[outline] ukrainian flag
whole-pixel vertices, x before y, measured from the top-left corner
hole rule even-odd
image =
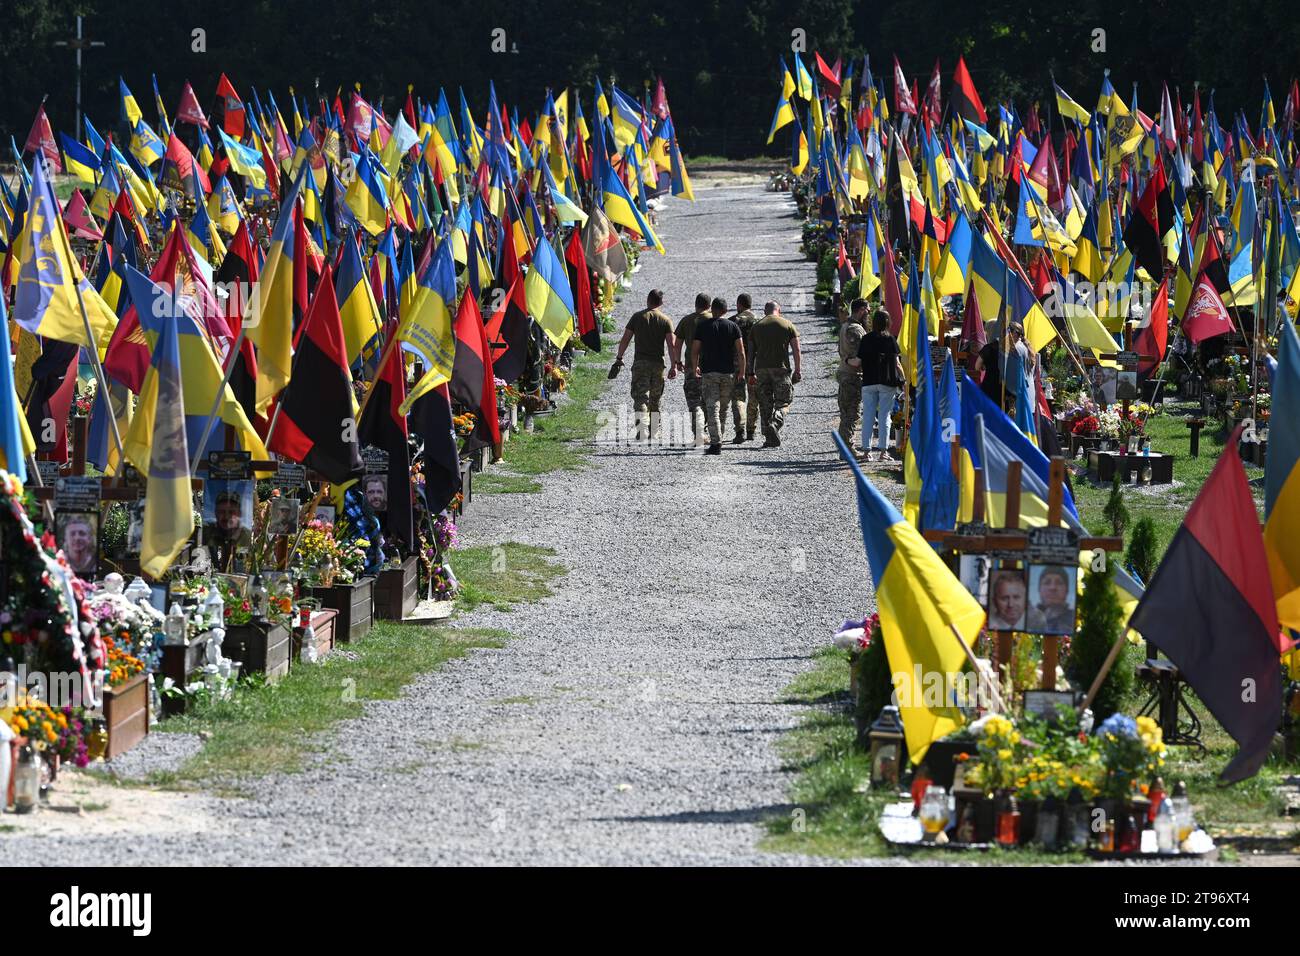
[[[1279,330],[1278,358],[1271,366],[1273,412],[1270,420],[1268,453],[1265,472],[1265,517],[1264,540],[1280,623],[1291,630],[1300,630],[1300,339],[1290,321],[1283,321]]]
[[[966,291],[973,243],[973,230],[968,218],[964,212],[959,211],[940,260],[934,281],[935,293],[940,296],[961,295]]]
[[[350,241],[345,242],[340,262],[335,275],[336,297],[339,304],[339,312],[348,364],[353,367],[359,360],[364,367],[377,352],[382,326],[381,314],[362,261],[355,237]]]
[[[246,320],[247,336],[258,348],[258,373],[256,396],[256,409],[259,415],[265,413],[273,399],[288,383],[292,368],[292,335],[294,316],[294,220],[297,201],[310,165],[302,164],[291,189],[280,209],[271,237],[271,243],[262,267]]]
[[[188,445],[177,315],[183,313],[169,292],[132,267],[127,276],[137,303],[168,303],[165,315],[154,317],[155,307],[138,309],[142,321],[154,321],[158,336],[141,390],[132,424],[124,440],[125,458],[147,477],[141,560],[142,571],[155,579],[162,577],[194,532]]]
[[[60,132],[59,136],[61,143],[67,172],[74,175],[87,184],[96,185],[98,180],[97,174],[102,167],[99,159],[89,148],[64,134]]]
[[[525,279],[525,298],[528,310],[557,348],[562,348],[574,331],[575,312],[573,298],[565,267],[544,237],[538,241],[530,267]]]
[[[985,623],[985,613],[934,550],[862,473],[840,435],[832,433],[841,454],[853,472],[863,541],[870,567],[887,659],[899,700],[908,752],[913,764],[920,764],[931,743],[960,726],[964,719],[956,706],[927,708],[922,677],[934,674],[943,678],[945,687],[953,686],[967,659],[963,643],[969,648]]]
[[[663,255],[667,251],[646,219],[642,215],[621,179],[606,162],[601,173],[603,210],[611,221],[630,229],[640,235],[647,246],[651,246]]]
[[[243,145],[231,137],[222,129],[218,127],[217,131],[219,135],[231,167],[235,172],[245,177],[254,189],[266,190],[266,172],[262,164],[262,157],[259,151]]]
[[[778,101],[766,143],[771,144],[777,131],[795,120],[795,112],[786,96],[781,96]]]
[[[399,341],[422,357],[427,371],[408,396],[403,406],[404,413],[420,394],[449,380],[453,366],[455,344],[453,326],[457,287],[451,242],[444,240],[438,247],[418,281],[418,285],[409,309],[403,317],[396,334]]]
[[[384,186],[379,162],[368,147],[362,146],[360,154],[356,159],[356,177],[347,188],[347,207],[356,214],[356,218],[370,235],[378,235],[386,229],[389,221],[389,193]]]
[[[69,343],[107,346],[118,319],[82,272],[72,252],[62,220],[62,212],[46,174],[45,163],[38,158],[34,165],[31,192],[22,227],[11,249],[11,279],[16,286],[12,320],[30,333]],[[88,343],[78,293],[86,311],[94,341]]]
[[[973,231],[971,243],[971,254],[969,275],[971,291],[977,296],[981,315],[991,320],[999,315],[1007,288],[1010,270],[982,234]]]

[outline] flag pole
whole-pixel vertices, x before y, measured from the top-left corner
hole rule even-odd
[[[1006,713],[1005,703],[996,687],[996,681],[981,666],[972,649],[955,626],[950,622],[949,626],[954,636],[961,646],[968,660],[971,664],[981,683],[988,688],[996,713]]]

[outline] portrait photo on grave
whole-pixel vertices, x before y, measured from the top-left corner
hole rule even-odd
[[[1115,391],[1115,401],[1131,401],[1139,399],[1139,393],[1136,370],[1117,370],[1117,383]]]
[[[141,553],[144,525],[144,512],[145,500],[141,498],[126,504],[128,523],[126,539],[126,551],[128,555],[136,556]]]
[[[1092,396],[1093,401],[1105,405],[1113,404],[1117,400],[1118,378],[1119,370],[1112,367],[1094,366],[1090,373]]]
[[[992,631],[1023,631],[1027,604],[1027,588],[1024,569],[1000,566],[991,573],[989,593],[988,629]]]
[[[388,502],[387,475],[377,474],[369,474],[363,480],[363,492],[371,508],[379,514],[387,511]]]
[[[1023,632],[1041,635],[1066,635],[1074,633],[1077,598],[1077,568],[1060,565],[1031,565],[1028,570],[1028,606]]]
[[[980,554],[969,553],[960,555],[959,570],[959,578],[962,584],[973,597],[980,603],[981,607],[988,608],[988,594],[991,560],[986,554]]]
[[[267,525],[268,534],[284,536],[296,534],[299,520],[300,502],[296,499],[282,496],[271,500]]]
[[[317,505],[312,520],[319,521],[326,524],[334,525],[336,521],[336,515],[337,511],[335,505],[322,504]]]
[[[231,557],[250,548],[253,520],[254,481],[213,479],[206,482],[203,497],[203,541],[213,552],[217,567],[224,570],[231,566]]]
[[[56,516],[56,535],[57,541],[73,571],[84,580],[92,580],[98,569],[99,514],[92,512],[59,512]]]

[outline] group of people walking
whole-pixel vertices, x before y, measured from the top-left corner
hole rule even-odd
[[[779,447],[786,415],[793,400],[793,386],[800,381],[802,358],[797,328],[782,316],[777,302],[766,302],[761,318],[754,313],[750,295],[742,293],[736,298],[734,315],[722,298],[697,294],[694,310],[675,323],[664,311],[664,293],[656,289],[647,293],[646,308],[633,314],[626,326],[610,376],[617,376],[629,345],[634,347],[631,375],[631,395],[636,415],[638,441],[656,435],[666,381],[685,374],[683,388],[696,444],[701,444],[701,417],[709,439],[705,454],[721,454],[728,407],[732,418],[732,444],[754,440],[757,425],[764,438],[763,447]],[[870,316],[866,299],[854,299],[838,333],[838,373],[839,435],[867,461],[889,460],[891,415],[906,383],[898,341],[890,334],[891,316],[882,309]]]
[[[651,438],[656,431],[666,378],[671,381],[680,372],[685,374],[683,389],[691,419],[692,433],[699,445],[702,416],[709,436],[705,454],[721,454],[726,415],[729,407],[733,425],[732,444],[741,444],[754,439],[757,425],[761,428],[765,447],[779,447],[786,413],[793,400],[793,386],[801,380],[801,355],[797,328],[783,317],[776,301],[766,302],[761,318],[752,311],[752,298],[744,292],[736,297],[735,313],[729,316],[726,300],[703,293],[696,295],[694,310],[674,324],[664,310],[664,293],[658,289],[648,292],[645,309],[635,313],[627,323],[610,377],[617,375],[629,344],[635,345],[631,376],[631,394],[637,419],[637,439]]]

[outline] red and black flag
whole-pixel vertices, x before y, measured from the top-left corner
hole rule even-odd
[[[27,421],[38,452],[46,453],[48,460],[67,462],[69,457],[67,424],[72,403],[75,397],[79,348],[75,343],[66,343],[47,338],[42,340],[42,354],[31,364],[31,383],[29,395],[23,397],[27,410]]]
[[[601,352],[601,334],[595,317],[587,264],[581,234],[578,229],[573,229],[564,255],[573,298],[577,329],[580,339],[590,351]]]
[[[514,382],[523,374],[528,355],[530,318],[528,314],[522,277],[517,277],[510,285],[501,306],[492,314],[487,323],[487,331],[496,375],[507,382]]]
[[[963,57],[960,57],[953,77],[953,90],[950,97],[951,107],[958,116],[985,127],[988,121],[986,110],[971,78]]]
[[[1134,341],[1134,347],[1139,355],[1153,356],[1153,359],[1139,360],[1139,373],[1148,377],[1164,358],[1168,336],[1168,282],[1167,278],[1160,283],[1150,310],[1147,324],[1140,329]]]
[[[340,317],[331,274],[328,268],[295,339],[292,378],[279,398],[278,418],[270,444],[270,450],[302,463],[332,483],[341,483],[360,476],[362,467],[355,422],[356,408],[348,366]]]
[[[1152,279],[1159,281],[1164,277],[1165,255],[1162,239],[1173,226],[1173,206],[1162,162],[1158,155],[1151,175],[1123,234],[1124,243],[1133,252],[1137,265],[1145,269]]]
[[[422,440],[425,471],[425,484],[424,489],[426,510],[433,516],[447,508],[455,494],[461,489],[458,453],[448,388],[445,382],[421,396],[412,405],[410,413],[410,429]]]
[[[1243,427],[1238,427],[1180,527],[1128,624],[1169,657],[1213,715],[1239,745],[1239,752],[1220,774],[1223,781],[1234,782],[1253,776],[1267,759],[1282,709],[1282,690],[1279,657],[1288,647],[1281,635],[1259,517],[1237,449]]]
[[[462,296],[454,325],[455,343],[455,355],[450,383],[450,393],[453,399],[474,411],[476,418],[475,428],[465,444],[469,450],[485,446],[495,448],[501,444],[492,356],[487,334],[477,302],[471,293]]]
[[[257,256],[248,233],[247,223],[242,220],[215,275],[215,282],[227,291],[228,297],[225,301],[225,313],[233,334],[238,338],[243,325],[249,300],[258,278]],[[256,411],[257,361],[253,342],[245,336],[235,357],[229,383],[233,393],[251,423],[264,435],[266,430],[264,420]]]
[[[402,554],[410,554],[416,547],[413,517],[413,504],[407,418],[399,409],[406,396],[403,358],[400,349],[393,349],[373,385],[374,393],[370,398],[360,423],[359,436],[362,445],[383,449],[388,455],[387,510],[384,519],[384,533],[389,540],[397,540]]]

